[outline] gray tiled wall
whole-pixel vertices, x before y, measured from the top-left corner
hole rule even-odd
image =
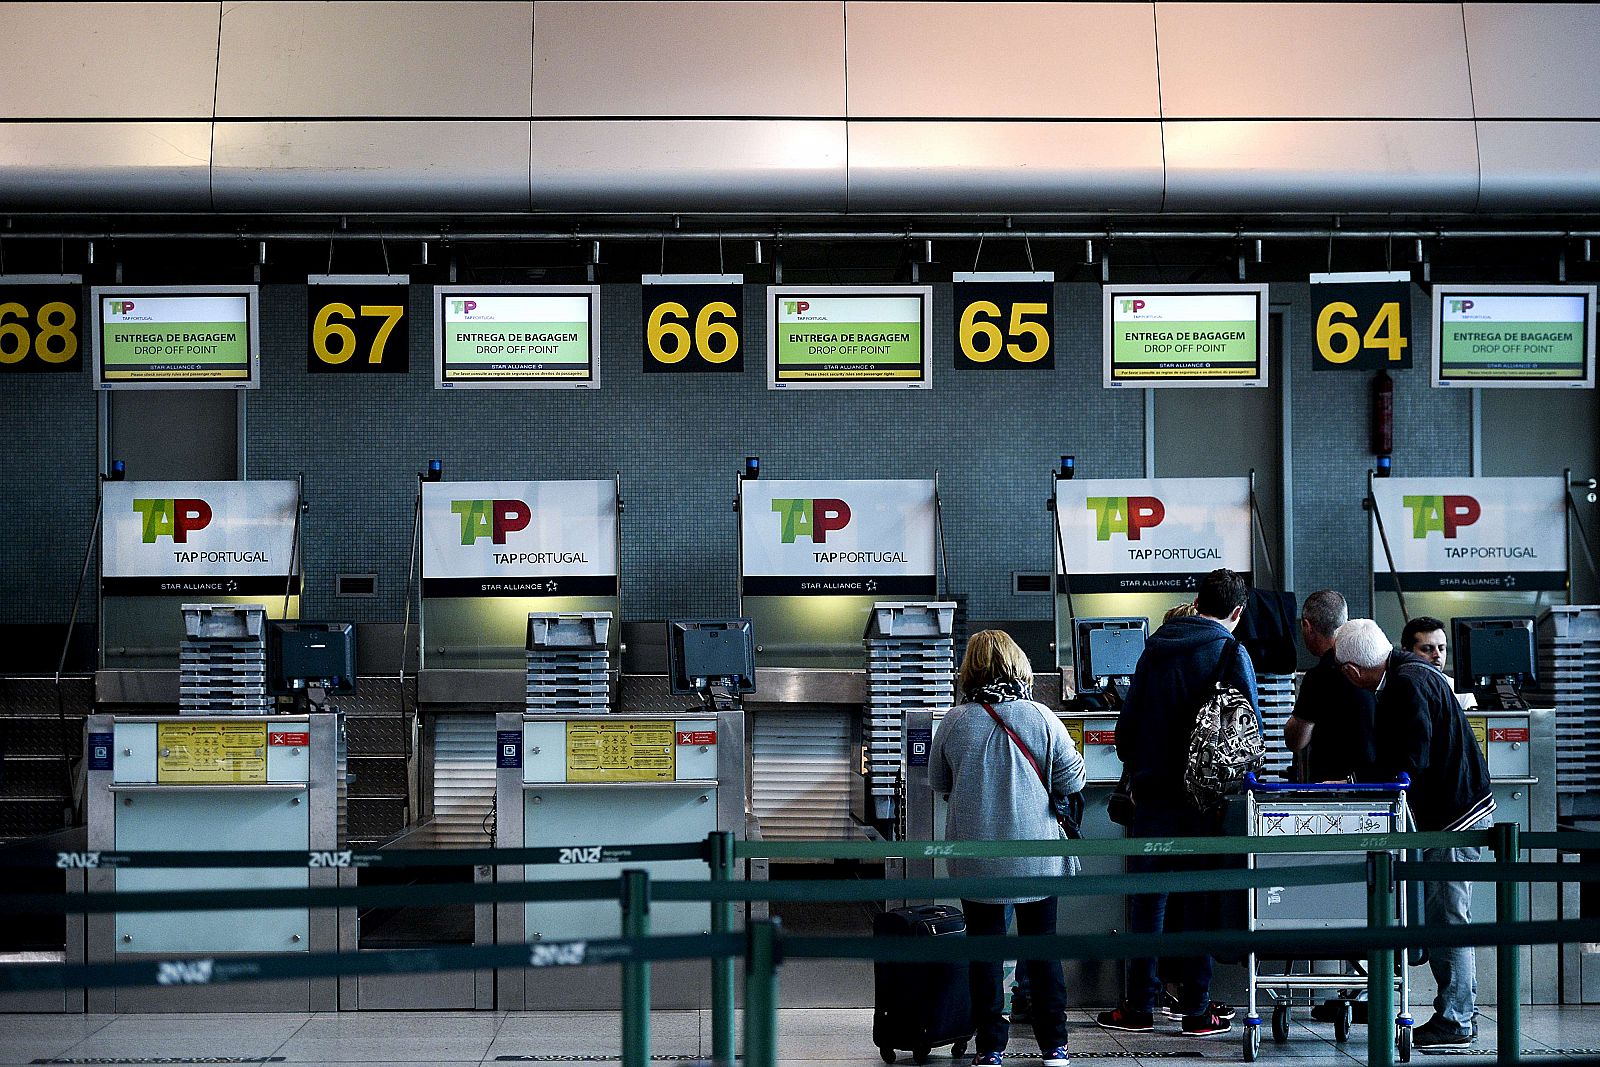
[[[762,286],[746,288],[743,375],[643,375],[639,291],[626,284],[603,289],[601,387],[597,392],[434,390],[428,287],[412,287],[411,373],[380,376],[308,375],[306,368],[306,293],[301,285],[263,286],[261,297],[264,382],[248,399],[248,474],[252,479],[305,474],[312,509],[306,520],[307,616],[398,621],[407,566],[415,475],[430,457],[443,459],[448,479],[624,476],[624,613],[635,619],[732,610],[736,558],[732,479],[746,454],[759,454],[769,476],[914,477],[940,472],[953,590],[969,595],[974,618],[1046,618],[1051,598],[1011,596],[1010,571],[1049,568],[1048,473],[1063,452],[1104,477],[1142,473],[1143,407],[1139,392],[1110,393],[1100,388],[1100,288],[1078,284],[1057,286],[1057,367],[1039,372],[956,371],[951,365],[950,286],[935,286],[935,371],[932,391],[776,393],[766,390]],[[0,582],[0,622],[64,621],[93,509],[96,404],[87,374],[0,376],[0,413],[9,455],[0,508],[8,535]],[[1366,452],[1368,375],[1312,372],[1307,286],[1273,285],[1274,303],[1289,302],[1297,590],[1339,586],[1364,607],[1366,537],[1360,499],[1370,458]],[[1428,308],[1421,290],[1413,290],[1414,368],[1396,374],[1397,473],[1466,474],[1471,401],[1466,393],[1430,389],[1427,382]],[[334,574],[378,572],[380,597],[334,600]]]

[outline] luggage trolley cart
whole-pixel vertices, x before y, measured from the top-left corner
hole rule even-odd
[[[1405,779],[1387,784],[1289,784],[1257,782],[1253,775],[1246,778],[1247,832],[1251,837],[1284,838],[1321,835],[1399,833],[1409,826]],[[1248,929],[1361,928],[1367,924],[1367,898],[1363,883],[1295,887],[1259,887],[1248,891]],[[1253,952],[1247,960],[1248,1002],[1244,1040],[1244,1059],[1253,1062],[1259,1053],[1261,1020],[1258,1008],[1258,989],[1266,989],[1273,1002],[1271,1025],[1273,1040],[1282,1044],[1288,1040],[1290,1010],[1294,991],[1341,990],[1366,983],[1366,977],[1347,960],[1335,972],[1312,974],[1309,959],[1306,973],[1295,973],[1295,959],[1286,960],[1282,973],[1263,973]],[[1398,996],[1397,1027],[1399,1061],[1410,1060],[1412,1019],[1409,1008],[1407,968],[1403,960],[1394,979]],[[1366,853],[1252,853],[1248,859],[1250,869],[1288,867]],[[1347,1041],[1353,1021],[1353,1002],[1345,1001],[1335,1023],[1336,1041]],[[1406,925],[1406,894],[1402,885],[1396,890],[1396,925]]]

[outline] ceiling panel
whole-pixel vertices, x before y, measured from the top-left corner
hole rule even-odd
[[[1600,4],[1550,4],[1466,3],[1464,7],[1471,61],[1472,89],[1478,118],[1600,118],[1600,63],[1595,60],[1600,44]]]

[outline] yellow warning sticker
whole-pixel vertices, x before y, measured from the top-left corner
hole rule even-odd
[[[566,725],[567,761],[567,782],[650,782],[675,780],[674,722],[670,720],[643,721],[625,720],[608,720],[592,722],[569,721]]]
[[[1062,721],[1067,730],[1077,751],[1082,754],[1084,750],[1084,725],[1081,719],[1067,719]]]
[[[1467,716],[1469,727],[1486,761],[1488,757],[1488,729],[1486,716]]]
[[[262,722],[165,722],[157,724],[157,781],[163,783],[186,784],[252,783],[266,782],[267,723]]]

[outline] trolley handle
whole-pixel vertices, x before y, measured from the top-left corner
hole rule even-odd
[[[1342,782],[1320,783],[1278,783],[1259,781],[1253,772],[1245,774],[1244,787],[1247,791],[1266,793],[1299,792],[1376,792],[1393,793],[1406,791],[1411,784],[1409,775],[1402,772],[1395,781],[1387,783],[1348,783]]]

